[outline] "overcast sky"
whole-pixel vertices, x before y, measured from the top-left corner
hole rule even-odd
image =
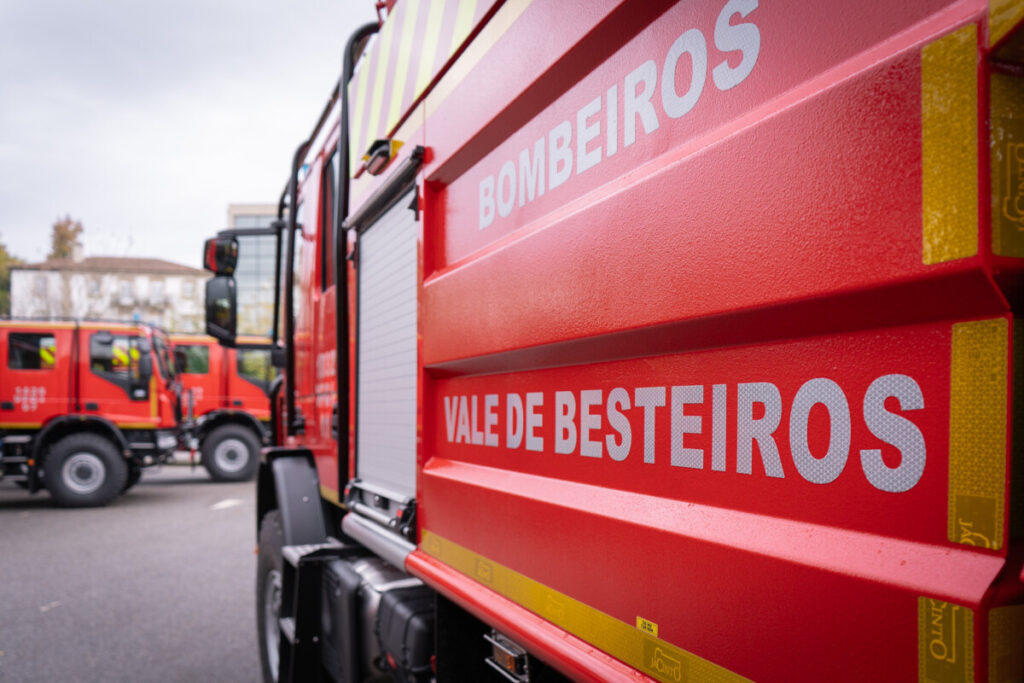
[[[0,241],[15,255],[31,262],[42,261],[49,249],[50,226],[66,214],[83,221],[84,255],[158,257],[199,267],[202,241],[226,225],[229,202],[276,202],[287,180],[293,150],[308,135],[340,74],[342,46],[355,28],[374,19],[373,0],[183,0],[167,4],[143,0],[0,0]]]

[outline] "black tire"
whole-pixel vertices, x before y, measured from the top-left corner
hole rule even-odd
[[[279,510],[272,510],[264,515],[259,533],[256,593],[258,637],[261,667],[264,682],[269,683],[276,683],[280,632],[278,618],[280,613],[281,591],[283,531]]]
[[[255,475],[259,464],[260,442],[250,429],[236,424],[227,424],[216,428],[205,438],[201,446],[202,464],[214,481],[243,481],[251,479]]]
[[[44,483],[56,503],[63,507],[93,507],[107,505],[123,491],[128,475],[128,464],[109,440],[97,434],[81,433],[66,436],[53,446],[46,457],[44,467]]]
[[[128,475],[122,492],[126,492],[136,484],[141,478],[142,470],[141,466],[135,463],[129,463]]]

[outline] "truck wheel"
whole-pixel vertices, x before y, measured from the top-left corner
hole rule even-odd
[[[280,512],[275,509],[264,515],[259,534],[256,595],[260,659],[264,682],[276,683],[278,676],[280,628],[279,621],[282,597],[282,557],[283,535]]]
[[[115,447],[105,438],[96,434],[81,433],[68,436],[60,440],[51,448],[45,461],[44,482],[55,502],[61,507],[89,507],[107,505],[123,490],[128,474],[128,466]]]
[[[136,484],[137,484],[141,477],[142,469],[138,464],[132,463],[129,466],[127,478],[122,492],[126,492]]]
[[[216,428],[205,439],[201,448],[203,466],[215,481],[244,481],[252,478],[257,471],[259,458],[260,444],[252,431],[240,425],[228,424]]]

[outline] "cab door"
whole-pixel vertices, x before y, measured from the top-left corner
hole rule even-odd
[[[319,227],[316,246],[315,316],[314,405],[317,462],[322,485],[329,490],[339,494],[349,472],[339,472],[339,446],[336,433],[331,429],[338,403],[337,384],[337,363],[338,347],[336,341],[337,303],[335,238],[336,234],[336,211],[337,175],[339,171],[337,151],[332,151],[322,167],[318,213]],[[336,150],[336,145],[328,143],[327,150]]]
[[[193,403],[193,415],[199,416],[224,406],[224,367],[223,358],[226,350],[210,338],[198,338],[184,337],[174,340],[175,355],[181,371],[180,375],[183,389],[186,393],[191,391]]]
[[[4,364],[0,386],[0,428],[37,428],[55,416],[71,412],[71,351],[72,327],[39,327],[0,328],[0,357]]]
[[[239,345],[236,349],[225,350],[225,373],[227,385],[226,397],[230,408],[244,411],[262,422],[268,422],[270,417],[268,393],[270,384],[276,375],[276,370],[271,363],[271,350],[268,344]]]
[[[123,428],[153,428],[159,421],[157,401],[150,401],[156,389],[150,341],[134,330],[86,328],[79,331],[82,357],[88,359],[88,369],[81,372],[81,402],[86,413],[99,415]]]

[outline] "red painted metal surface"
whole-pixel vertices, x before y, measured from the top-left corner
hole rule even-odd
[[[208,367],[206,372],[182,372],[180,378],[185,392],[192,390],[194,415],[198,417],[215,410],[224,409],[244,411],[258,420],[266,422],[270,419],[269,401],[263,387],[240,373],[238,349],[220,346],[212,337],[185,335],[172,335],[171,340],[176,349],[193,346],[207,349]]]
[[[418,143],[428,150],[421,174],[420,405],[417,501],[420,527],[630,626],[639,616],[659,624],[661,640],[753,680],[914,680],[919,672],[922,597],[974,609],[975,676],[988,677],[988,609],[1024,601],[1019,538],[1005,529],[999,551],[974,548],[949,541],[953,324],[984,319],[1015,320],[1021,260],[993,257],[989,224],[987,3],[977,0],[917,0],[880,6],[861,2],[535,2],[503,4],[447,68],[417,107],[405,90],[397,138],[406,144],[382,175],[353,180],[352,212],[387,183]],[[977,254],[930,265],[923,256],[923,47],[965,26],[977,27]],[[338,352],[348,354],[351,386],[350,441],[340,459],[322,426],[323,354],[334,352],[334,291],[318,287],[324,224],[313,213],[320,200],[320,174],[336,140],[332,131],[310,155],[300,197],[304,206],[297,346],[297,396],[308,430],[290,443],[312,447],[323,486],[354,475],[356,275],[348,264],[350,339]],[[599,680],[628,675],[622,664],[420,549],[409,557],[408,568],[486,622],[513,635],[578,678]],[[877,428],[880,413],[904,427],[898,438]],[[354,104],[354,125],[367,127],[370,102]],[[729,41],[737,27],[745,33],[744,49]]]
[[[918,596],[929,596],[978,609],[1005,563],[1000,555],[947,542],[950,326],[949,322],[769,344],[518,373],[437,380],[431,384],[426,403],[437,408],[424,450],[434,456],[423,469],[422,526],[629,624],[639,615],[658,624],[662,638],[753,680],[912,680],[917,669]],[[894,397],[884,407],[914,423],[927,452],[919,478],[911,476],[906,492],[883,491],[869,478],[864,451],[879,448],[888,468],[905,466],[909,451],[882,441],[865,423],[867,388],[886,375],[908,376],[921,390],[923,407],[905,411]],[[736,397],[741,384],[765,382],[778,388],[782,410],[772,441],[780,456],[774,466],[762,443],[753,444],[747,473],[739,461],[741,412]],[[801,419],[794,407],[799,390],[816,378],[827,378],[847,403],[829,411],[820,403]],[[532,431],[519,416],[520,446],[509,449],[508,395],[517,395],[525,407],[529,393],[541,396]],[[797,450],[806,447],[818,459],[839,459],[829,481],[811,481],[798,465]],[[673,406],[673,387],[701,387],[704,401]],[[837,656],[832,647],[867,652],[884,642],[891,654],[884,659]],[[613,424],[611,392],[624,390],[632,409],[617,405],[629,426]],[[664,407],[641,409],[637,389],[664,393]],[[572,392],[573,419],[558,417],[557,392]],[[786,651],[796,637],[802,644],[802,656],[779,660],[764,653]],[[594,392],[587,422],[597,425],[583,437],[583,391]],[[722,414],[715,415],[713,385],[725,386]],[[720,469],[712,463],[716,439],[725,445]],[[684,466],[675,462],[681,448],[697,449]],[[613,455],[611,446],[624,444],[624,433],[632,443],[626,454]],[[848,446],[832,429],[848,424]],[[559,450],[558,439],[573,433],[573,445]],[[763,418],[763,407],[747,412],[745,418]],[[544,442],[530,451],[529,432]],[[807,428],[805,443],[791,429]],[[488,395],[494,396],[495,410],[486,411]]]

